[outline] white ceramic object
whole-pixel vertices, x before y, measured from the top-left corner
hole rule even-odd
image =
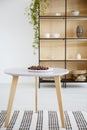
[[[81,13],[77,10],[73,10],[72,13],[73,16],[77,16]]]
[[[50,38],[50,34],[48,33],[46,33],[45,36],[45,38]]]
[[[54,35],[55,38],[59,38],[60,36],[60,34],[56,33]]]
[[[61,16],[61,13],[56,13],[56,16]]]
[[[81,54],[78,53],[76,57],[79,61],[81,58]]]

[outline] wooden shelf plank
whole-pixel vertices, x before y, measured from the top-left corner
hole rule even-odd
[[[79,82],[77,83],[87,82],[87,80],[83,81],[76,81],[73,79],[62,79],[61,82],[67,82],[65,83],[70,82],[68,83],[73,82]],[[44,79],[46,80],[43,79],[40,79],[40,83],[47,83],[52,82],[53,84],[54,80],[46,79],[48,80]]]

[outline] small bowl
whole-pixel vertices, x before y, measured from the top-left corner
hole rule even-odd
[[[55,33],[54,36],[54,38],[59,38],[60,36],[60,34],[59,33]]]
[[[50,38],[50,33],[46,33],[45,36],[45,38]]]
[[[73,16],[78,16],[80,12],[77,10],[73,10],[72,13]]]
[[[61,16],[61,13],[56,13],[56,16]]]

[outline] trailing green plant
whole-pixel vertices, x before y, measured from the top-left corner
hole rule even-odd
[[[41,14],[45,15],[44,14],[47,8],[48,2],[47,4],[47,0],[32,0],[30,5],[26,8],[26,12],[29,19],[29,22],[33,25],[34,33],[34,40],[32,46],[32,47],[36,49],[37,47],[38,49],[39,39],[39,20],[38,22],[39,18],[40,13]],[[40,8],[41,5],[41,10]]]

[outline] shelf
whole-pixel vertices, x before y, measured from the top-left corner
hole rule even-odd
[[[66,40],[87,40],[87,37],[80,37],[82,38],[78,37],[80,38],[75,37],[77,38],[73,37],[74,38],[69,37],[71,38],[66,38]]]
[[[38,38],[41,40],[66,40],[64,39],[69,40],[87,40],[87,37],[82,38],[78,38],[72,37],[74,38]]]
[[[63,60],[59,60],[47,59],[44,60],[40,59],[40,62],[59,62],[57,61],[62,62],[66,62],[64,61],[69,62],[79,62],[83,61],[87,62],[87,59],[71,59]]]
[[[69,83],[72,82],[82,83],[83,82],[83,83],[86,82],[87,82],[87,80],[83,81],[75,81],[76,80],[69,78],[71,79],[61,79],[61,83],[62,82],[68,83],[69,81]],[[48,80],[44,79],[40,79],[40,83],[50,83],[48,82],[53,83],[54,83],[54,80],[46,79]]]
[[[44,60],[40,59],[40,62],[59,62],[57,61],[62,62],[66,61],[64,60],[56,60],[50,59]]]
[[[65,19],[65,16],[57,16],[53,15],[55,16],[51,16],[45,15],[47,16],[40,16],[40,19]]]
[[[76,80],[69,78],[71,79],[62,79],[62,82],[79,82],[77,83],[81,82],[79,83],[83,82],[87,82],[87,80],[83,81],[74,81]]]
[[[40,38],[40,40],[65,40],[65,38]]]
[[[66,59],[66,61],[71,61],[69,62],[73,61],[78,62],[84,61],[87,61],[87,59]]]
[[[69,20],[69,19],[74,20],[87,20],[87,15],[85,16],[66,16],[66,19]]]
[[[77,18],[82,19],[84,19],[84,17],[87,21],[87,13],[86,15],[82,15],[74,16],[70,15],[60,16],[52,15],[48,15],[40,16],[40,19],[72,19],[70,18],[75,19],[79,19]]]
[[[66,68],[71,72],[65,76],[62,76],[61,78],[61,82],[79,82],[84,83],[82,82],[87,82],[87,78],[86,81],[76,81],[73,79],[72,78],[72,73],[70,73],[74,70],[87,70],[87,0],[55,0],[51,0],[47,11],[44,16],[39,16],[39,24],[40,30],[39,40],[40,44],[39,49],[39,64],[45,66],[62,68]],[[45,79],[40,80],[40,82],[54,82],[54,80],[49,78],[50,79],[43,78]],[[74,16],[73,12],[71,11],[76,10],[80,12],[76,15],[78,16]],[[83,28],[78,29],[77,30],[78,26],[80,26]],[[80,33],[82,37],[77,37],[80,35],[76,35]],[[57,37],[57,39],[55,34],[59,34]]]

